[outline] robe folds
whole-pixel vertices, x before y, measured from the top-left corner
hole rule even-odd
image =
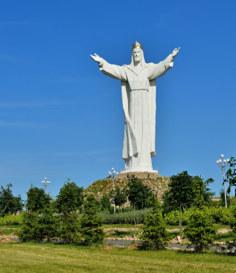
[[[157,64],[151,63],[143,63],[142,67],[138,69],[132,64],[122,66],[110,64],[106,61],[104,59],[99,69],[105,74],[117,79],[121,80],[122,103],[124,115],[124,135],[122,157],[125,161],[125,167],[126,171],[132,171],[139,172],[148,171],[153,171],[151,158],[156,152],[155,146],[156,124],[156,79],[165,73],[171,66],[169,58],[166,58],[165,60]]]

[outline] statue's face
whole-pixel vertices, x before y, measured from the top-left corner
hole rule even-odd
[[[134,48],[133,51],[132,55],[133,53],[133,58],[135,63],[140,63],[142,59],[142,52],[140,48]]]

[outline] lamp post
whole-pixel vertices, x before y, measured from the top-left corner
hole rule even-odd
[[[229,159],[225,159],[224,154],[221,154],[219,159],[216,162],[216,164],[220,167],[223,180],[224,188],[224,194],[225,206],[227,209],[227,191],[225,177],[225,169],[228,163],[229,163]]]
[[[114,214],[116,212],[116,208],[114,199],[115,189],[115,178],[119,173],[113,168],[112,167],[111,171],[108,172],[109,175],[112,179],[112,184],[113,196],[112,201],[114,210]]]
[[[47,189],[48,185],[52,182],[50,181],[46,178],[46,177],[40,182],[43,184],[46,194],[47,193]]]

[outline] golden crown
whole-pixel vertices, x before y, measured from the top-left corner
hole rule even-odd
[[[138,42],[136,41],[133,45],[132,49],[138,48],[143,49],[142,45]]]

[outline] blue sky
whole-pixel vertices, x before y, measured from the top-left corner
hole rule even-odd
[[[161,175],[172,175],[187,169],[191,175],[200,175],[205,178],[211,177],[215,179],[212,188],[217,194],[221,188],[220,173],[215,161],[222,152],[227,156],[236,156],[236,129],[235,125],[236,109],[235,105],[236,95],[236,38],[235,34],[236,16],[236,2],[232,0],[224,1],[189,1],[185,0],[179,1],[85,1],[67,0],[16,1],[9,0],[0,2],[0,180],[1,186],[11,182],[15,193],[24,196],[30,185],[41,186],[40,182],[45,175],[52,181],[49,190],[54,197],[67,178],[75,180],[79,185],[85,187],[95,180],[106,176],[112,166],[121,171],[124,165],[121,156],[123,136],[123,116],[121,104],[120,82],[106,77],[100,73],[95,63],[89,58],[90,54],[96,52],[112,63],[121,64],[129,63],[132,43],[137,40],[143,44],[146,61],[157,62],[163,59],[177,46],[181,46],[181,51],[175,62],[174,68],[158,80],[157,142],[157,156],[154,160],[154,167],[160,171]]]

